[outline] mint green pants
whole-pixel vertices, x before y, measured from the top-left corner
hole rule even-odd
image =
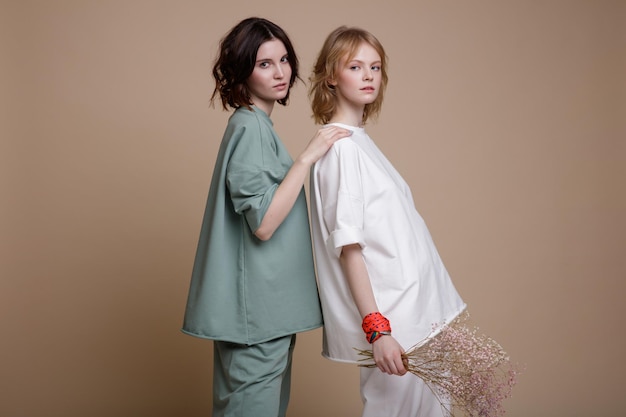
[[[213,402],[213,412],[212,417],[285,417],[290,395],[292,357],[296,339],[295,334],[250,346],[218,341],[214,341]]]

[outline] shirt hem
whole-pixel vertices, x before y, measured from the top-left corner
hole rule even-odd
[[[326,359],[330,360],[334,362],[340,363],[357,365],[361,363],[360,361],[354,360],[343,359],[332,357],[327,354],[323,352],[320,354]]]
[[[264,338],[252,340],[246,340],[228,336],[217,336],[198,333],[187,330],[183,328],[180,329],[183,334],[202,339],[233,343],[245,345],[253,345],[265,342],[286,336],[292,334],[300,333],[314,330],[323,326],[323,323],[313,325],[296,330],[281,332]]]
[[[346,359],[335,357],[331,357],[327,352],[322,352],[321,355],[325,358],[334,362],[342,363],[353,364],[359,365],[365,362],[367,359],[364,361],[352,359]],[[460,316],[463,312],[467,310],[467,304],[463,303],[460,308],[452,315],[446,318],[446,323],[450,323]],[[409,348],[410,349],[421,345],[425,343],[441,332],[441,327],[434,332],[431,332],[426,338],[418,342],[414,345]]]

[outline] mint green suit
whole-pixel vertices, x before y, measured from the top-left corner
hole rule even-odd
[[[218,154],[213,174],[194,264],[182,332],[198,337],[242,345],[254,345],[320,327],[322,320],[314,269],[307,206],[303,188],[290,213],[268,241],[261,241],[253,233],[259,227],[277,188],[294,162],[274,130],[271,119],[260,108],[238,108],[229,119]]]

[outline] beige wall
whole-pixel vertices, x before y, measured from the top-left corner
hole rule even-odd
[[[508,416],[623,416],[626,339],[624,335],[625,252],[626,18],[624,1],[530,1],[504,2],[338,1],[302,2],[283,0],[222,2],[198,1],[32,1],[3,1],[0,12],[1,130],[0,415],[7,417],[208,416],[210,407],[211,343],[179,333],[197,238],[215,153],[228,114],[206,106],[212,85],[209,70],[220,36],[241,18],[257,14],[274,20],[290,33],[302,60],[305,77],[324,36],[339,24],[360,25],[374,32],[386,47],[390,58],[390,84],[382,117],[368,130],[411,185],[418,206],[459,289],[482,329],[500,341],[527,369],[508,405]],[[360,409],[356,367],[328,362],[320,357],[321,331],[299,336],[290,416],[357,416]],[[276,109],[272,118],[292,153],[297,153],[314,132],[303,84],[297,85],[290,107]]]

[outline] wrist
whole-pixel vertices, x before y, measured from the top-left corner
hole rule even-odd
[[[303,153],[302,153],[295,159],[294,164],[297,164],[302,166],[307,169],[311,167],[315,161],[314,160]]]
[[[391,335],[391,328],[389,320],[385,317],[379,312],[373,312],[368,314],[363,318],[362,327],[365,334],[366,340],[371,344],[378,340],[381,337],[387,335]]]

